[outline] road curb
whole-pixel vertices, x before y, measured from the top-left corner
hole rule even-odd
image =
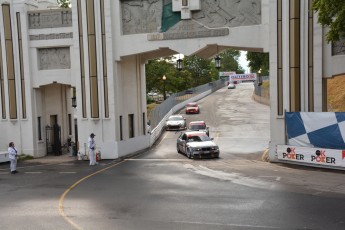
[[[261,157],[261,160],[265,162],[269,162],[269,156],[268,152],[269,154],[269,149],[266,149],[263,153]]]

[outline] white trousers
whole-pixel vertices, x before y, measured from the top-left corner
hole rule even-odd
[[[89,153],[89,157],[90,165],[95,165],[96,163],[96,157],[95,150],[91,150],[90,148]]]
[[[17,159],[10,159],[10,168],[11,172],[16,171],[17,161]]]

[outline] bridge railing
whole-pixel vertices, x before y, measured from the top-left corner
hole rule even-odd
[[[148,120],[150,121],[150,125],[152,129],[151,134],[151,145],[158,139],[165,126],[165,122],[168,117],[173,114],[177,111],[181,110],[187,103],[199,100],[204,97],[221,88],[225,86],[226,81],[225,79],[221,79],[216,81],[208,83],[203,85],[170,95],[167,99],[153,109],[148,116]]]

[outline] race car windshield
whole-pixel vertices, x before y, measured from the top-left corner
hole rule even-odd
[[[206,135],[197,135],[191,136],[193,135],[189,136],[188,137],[188,142],[197,142],[210,141],[211,139]]]
[[[197,105],[195,104],[188,104],[187,107],[197,107]]]
[[[206,125],[200,124],[196,125],[191,125],[190,124],[189,129],[194,130],[201,130],[206,128]]]
[[[184,118],[179,117],[171,117],[167,120],[172,121],[184,120],[182,119]]]

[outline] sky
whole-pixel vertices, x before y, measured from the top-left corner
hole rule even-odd
[[[249,73],[248,61],[246,59],[246,53],[248,52],[244,51],[240,51],[241,55],[239,59],[239,63],[245,71],[245,73]]]

